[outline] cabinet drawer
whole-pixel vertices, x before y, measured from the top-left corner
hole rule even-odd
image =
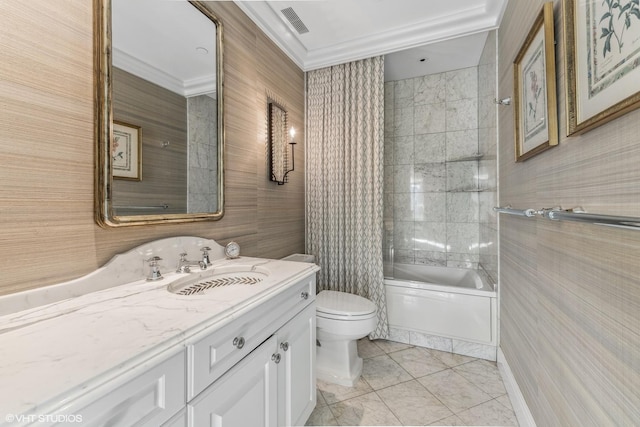
[[[119,426],[123,427],[136,426],[156,427],[168,420],[186,404],[185,391],[185,353],[183,348],[181,351],[170,356],[163,361],[158,362],[156,358],[144,363],[138,368],[139,372],[121,379],[115,384],[108,384],[78,400],[69,407],[64,408],[64,413],[71,413],[82,417],[82,426]],[[146,365],[152,366],[145,370]]]
[[[221,329],[205,335],[188,346],[188,384],[187,399],[191,399],[197,395],[269,337],[277,329],[286,322],[286,316],[300,311],[315,299],[315,276],[305,279],[247,313],[242,315]]]

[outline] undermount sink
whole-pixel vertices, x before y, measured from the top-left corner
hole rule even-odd
[[[203,295],[218,288],[230,286],[249,286],[257,284],[261,282],[271,274],[266,268],[252,265],[234,265],[230,266],[215,267],[209,270],[205,270],[194,272],[173,282],[166,287],[168,291],[175,294],[187,296]]]

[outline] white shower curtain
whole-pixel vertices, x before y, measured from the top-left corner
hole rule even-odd
[[[360,295],[373,301],[377,305],[378,325],[369,338],[387,338],[388,327],[384,286],[382,245],[383,231],[383,164],[384,134],[384,57],[375,57],[309,72],[307,79],[307,237],[307,252],[316,256],[320,269],[317,288],[347,292]]]

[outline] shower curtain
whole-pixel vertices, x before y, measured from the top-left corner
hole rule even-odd
[[[317,288],[353,293],[370,299],[377,305],[378,325],[369,338],[386,338],[388,334],[383,268],[382,240],[383,236],[383,160],[384,138],[384,60],[381,56],[312,71],[307,74],[307,181],[306,185],[307,231],[307,252],[316,256],[320,269]]]

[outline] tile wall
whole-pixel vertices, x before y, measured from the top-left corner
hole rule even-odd
[[[385,83],[385,274],[390,274],[388,262],[456,267],[477,268],[479,260],[479,208],[480,198],[478,174],[478,66],[449,72]]]

